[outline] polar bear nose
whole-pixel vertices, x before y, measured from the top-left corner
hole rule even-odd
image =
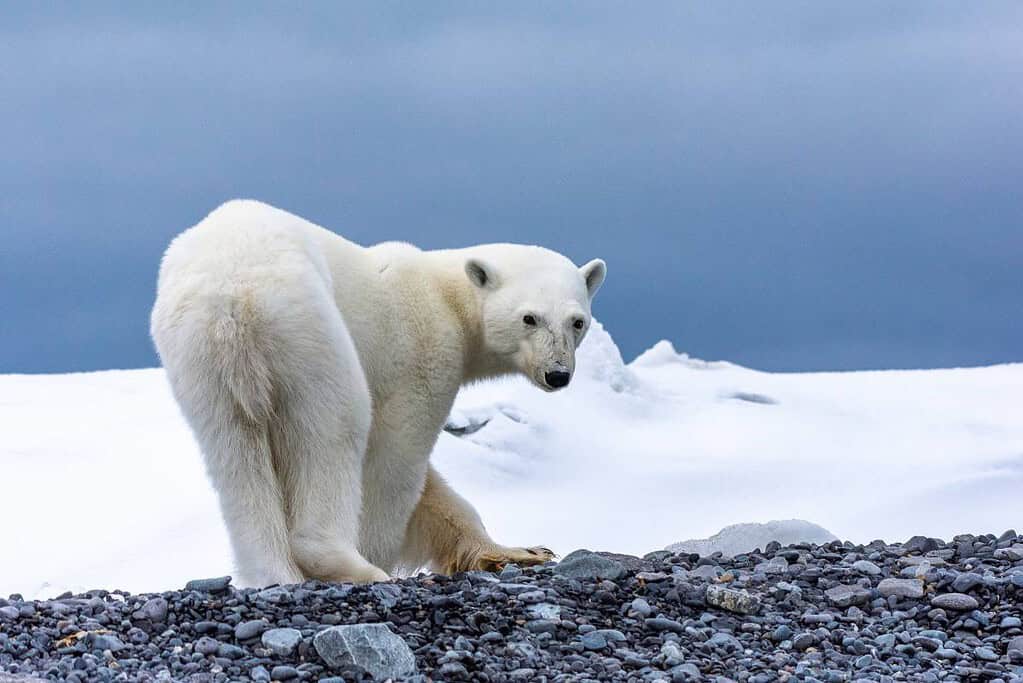
[[[571,376],[569,372],[558,370],[545,373],[545,380],[548,385],[553,388],[561,388],[568,385]]]

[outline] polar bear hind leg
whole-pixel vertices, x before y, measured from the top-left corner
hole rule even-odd
[[[199,442],[229,532],[241,584],[259,586],[300,582],[307,578],[361,582],[388,578],[356,550],[361,506],[361,470],[371,417],[369,392],[349,334],[322,281],[311,276],[264,287],[218,287],[215,294],[170,297],[154,309],[153,334],[174,392]]]

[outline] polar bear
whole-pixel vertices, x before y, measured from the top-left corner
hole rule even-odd
[[[497,244],[427,252],[405,243],[382,243],[367,249],[292,214],[256,201],[236,200],[224,204],[173,240],[162,260],[150,329],[175,397],[200,446],[229,533],[240,585],[260,586],[301,582],[307,578],[344,582],[369,582],[425,567],[444,573],[542,563],[553,556],[545,547],[511,548],[492,541],[473,507],[449,487],[429,463],[429,456],[461,384],[510,373],[521,373],[544,392],[564,388],[573,376],[575,351],[590,326],[590,302],[605,278],[606,265],[598,258],[577,269],[565,256],[536,246]]]

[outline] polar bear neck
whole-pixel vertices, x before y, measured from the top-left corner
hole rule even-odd
[[[457,322],[461,335],[463,366],[462,384],[470,383],[513,373],[516,369],[509,361],[489,351],[486,344],[482,321],[482,304],[479,290],[468,278],[465,271],[465,265],[472,249],[426,251],[421,254],[431,262],[430,272],[435,273],[436,288],[445,306]]]

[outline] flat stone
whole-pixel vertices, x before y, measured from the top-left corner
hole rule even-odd
[[[852,569],[862,574],[873,576],[880,575],[882,571],[876,564],[868,560],[860,560],[852,563]]]
[[[717,585],[707,585],[705,597],[707,603],[730,612],[748,615],[755,614],[760,610],[760,601],[758,597],[740,589],[732,589]]]
[[[825,591],[825,595],[830,603],[837,607],[844,608],[854,605],[861,605],[866,603],[870,600],[871,592],[869,590],[857,585],[839,585]]]
[[[359,666],[379,680],[406,678],[416,672],[415,658],[411,650],[402,638],[391,631],[385,624],[371,623],[367,624],[341,625],[327,628],[317,633],[313,640],[314,647],[321,658],[331,667],[337,669],[352,665]]]
[[[946,593],[933,596],[931,600],[931,605],[937,608],[954,610],[955,611],[968,611],[978,609],[979,603],[974,597],[961,593]]]
[[[227,576],[213,578],[199,579],[188,581],[185,587],[186,591],[214,592],[224,592],[229,586],[233,577]]]
[[[923,582],[918,579],[906,579],[886,578],[879,583],[878,589],[882,596],[886,597],[897,596],[895,597],[917,599],[922,598],[924,594],[924,589]]]

